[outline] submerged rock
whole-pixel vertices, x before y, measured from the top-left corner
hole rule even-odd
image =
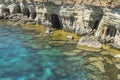
[[[120,63],[115,63],[115,66],[118,68],[116,69],[120,69]]]
[[[89,58],[88,58],[90,62],[102,61],[103,61],[105,60],[101,57],[91,57]]]
[[[99,61],[95,62],[89,63],[95,66],[97,67],[95,68],[97,68],[102,72],[104,72],[102,73],[106,72],[104,68],[104,65],[102,61]]]
[[[79,53],[71,52],[64,52],[63,54],[67,56],[73,56],[78,54]]]
[[[117,32],[116,36],[115,34],[115,38],[114,43],[111,44],[112,47],[120,50],[120,32]]]

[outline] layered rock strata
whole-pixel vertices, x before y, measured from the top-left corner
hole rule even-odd
[[[120,49],[120,10],[119,8],[115,9],[108,9],[108,11],[105,11],[105,10],[102,5],[102,7],[90,5],[82,4],[80,3],[91,3],[92,5],[92,2],[86,2],[88,1],[83,2],[79,2],[79,4],[75,4],[77,2],[68,0],[70,1],[61,2],[61,4],[57,4],[57,2],[59,3],[60,1],[58,0],[54,2],[53,0],[45,1],[39,1],[27,0],[23,0],[17,1],[19,0],[13,0],[9,1],[5,0],[4,2],[0,4],[0,18],[9,18],[13,20],[14,21],[22,20],[25,23],[31,24],[38,23],[46,26],[53,27],[59,29],[63,29],[66,31],[73,32],[77,34],[78,35],[89,35],[94,34],[95,38],[96,40],[97,38],[100,42],[107,43],[111,43],[110,45],[115,48]],[[73,2],[74,4],[70,4]],[[79,5],[80,4],[82,5]]]

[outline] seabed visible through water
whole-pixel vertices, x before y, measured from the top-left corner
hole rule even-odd
[[[83,67],[84,63],[84,58],[80,55],[82,52],[78,55],[68,56],[63,53],[68,53],[72,50],[76,49],[74,45],[75,44],[66,44],[62,46],[53,46],[47,43],[50,41],[39,40],[41,39],[41,35],[39,38],[37,35],[40,35],[31,31],[28,31],[24,30],[19,26],[15,26],[13,27],[6,24],[2,22],[0,22],[0,80],[95,80],[93,79],[87,79],[89,78],[88,74],[93,72],[89,70],[87,70]],[[93,53],[91,52],[87,52],[87,51],[85,52],[91,55]],[[83,53],[84,55],[85,51],[83,51]]]
[[[71,56],[66,56],[63,54],[62,53],[66,51],[67,47],[66,49],[63,47],[55,47],[50,45],[46,42],[38,42],[40,41],[36,38],[35,37],[36,34],[31,35],[27,32],[21,29],[20,26],[12,27],[0,22],[0,80],[86,80],[86,72],[79,67],[82,66],[83,60],[81,57],[82,56],[75,56],[69,57]],[[37,48],[34,47],[33,43],[37,43]],[[68,49],[69,51],[69,48]]]

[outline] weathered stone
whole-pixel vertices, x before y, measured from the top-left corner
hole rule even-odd
[[[104,57],[105,61],[106,62],[110,64],[113,64],[112,60],[106,57]]]
[[[46,28],[48,29],[44,32],[47,34],[49,34],[51,32],[49,28]]]
[[[120,74],[116,75],[118,76],[118,80],[120,80]]]
[[[36,16],[36,18],[34,20],[37,24],[41,24],[41,21],[40,16]]]
[[[65,37],[68,39],[73,39],[73,38],[72,34],[69,34]]]
[[[117,32],[115,36],[114,43],[110,45],[113,47],[120,50],[120,32]]]
[[[120,54],[118,54],[113,57],[120,58]]]
[[[120,68],[120,63],[115,63],[115,65],[119,70]]]
[[[69,56],[73,56],[78,54],[79,53],[71,52],[65,52],[62,54]]]
[[[112,62],[113,61],[115,63],[120,63],[120,58],[113,58]]]
[[[3,9],[6,8],[5,4],[0,4],[0,14],[3,14]]]
[[[106,55],[111,54],[107,51],[101,51],[100,53],[103,55]]]
[[[73,50],[73,52],[78,53],[82,52],[82,50]]]
[[[107,11],[105,12],[103,17],[101,21],[95,34],[96,37],[100,40],[104,40],[107,42],[113,43],[112,44],[111,43],[112,47],[119,49],[120,49],[120,30],[119,26],[120,22],[120,9],[115,9],[117,10]]]
[[[21,11],[21,9],[19,5],[15,3],[13,3],[8,6],[8,7],[10,11],[11,15],[12,14],[20,13]]]
[[[78,45],[79,45],[91,47],[97,48],[101,48],[102,46],[100,42],[98,40],[97,42],[97,38],[96,40],[93,36],[88,37],[90,36],[84,36],[79,40]]]

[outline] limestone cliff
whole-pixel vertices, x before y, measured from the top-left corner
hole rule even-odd
[[[10,14],[8,15],[12,15],[18,13],[23,14],[23,17],[25,17],[25,20],[22,19],[24,21],[29,20],[33,21],[38,22],[43,25],[51,26],[58,29],[63,29],[66,31],[74,32],[79,35],[83,35],[88,34],[86,35],[94,34],[97,39],[102,42],[108,42],[113,43],[118,45],[116,46],[120,46],[120,26],[120,10],[119,5],[120,1],[118,0],[94,0],[96,1],[90,0],[50,0],[4,0],[3,3],[0,4],[0,14],[3,15],[1,16],[6,18],[6,14],[7,16],[9,12]],[[117,6],[117,8],[112,9],[112,7],[114,7]],[[106,5],[103,4],[105,3]],[[21,19],[21,17],[19,18]]]

